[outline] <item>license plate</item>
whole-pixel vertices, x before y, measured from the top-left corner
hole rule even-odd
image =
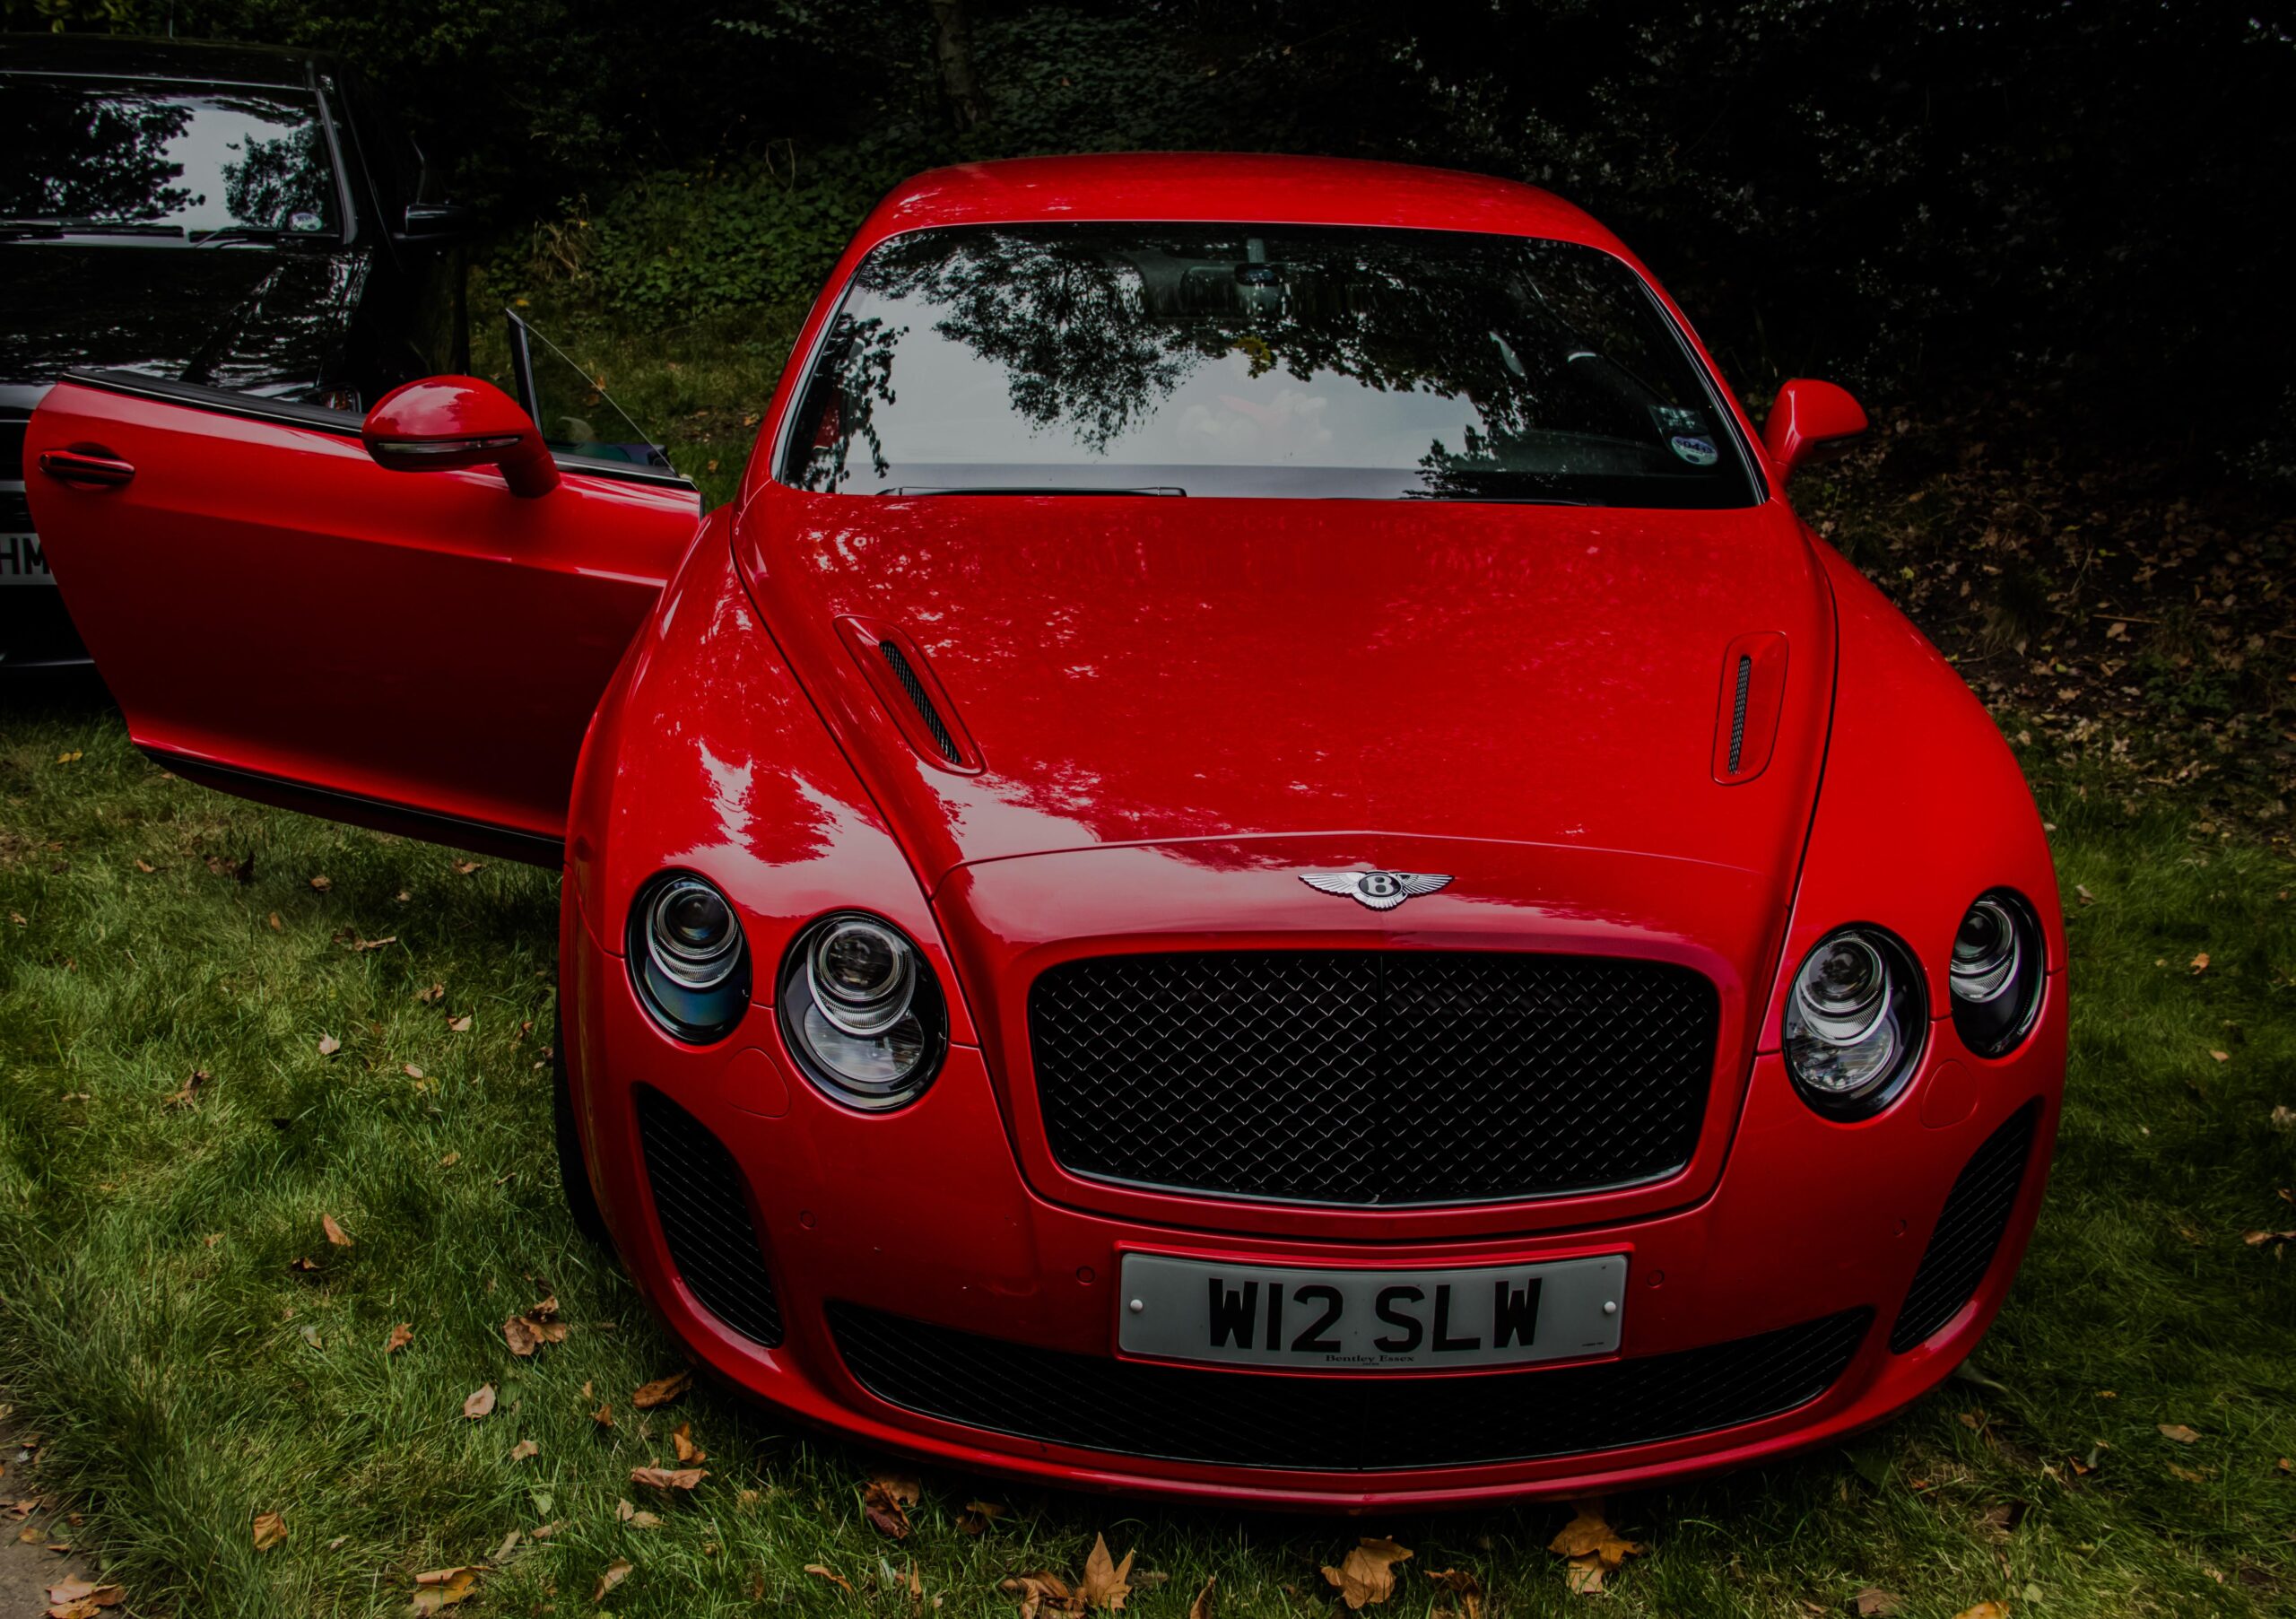
[[[1618,1347],[1628,1264],[1619,1254],[1516,1266],[1433,1270],[1332,1270],[1232,1265],[1156,1255],[1130,1254],[1122,1260],[1119,1345],[1128,1354],[1211,1363],[1362,1370],[1442,1368],[1512,1364],[1614,1352]]]
[[[49,571],[38,535],[25,534],[0,534],[0,587],[25,585],[54,588],[54,579]]]

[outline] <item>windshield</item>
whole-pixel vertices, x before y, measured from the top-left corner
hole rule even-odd
[[[150,87],[10,74],[0,80],[0,220],[90,231],[199,238],[221,231],[301,234],[332,233],[336,228],[335,187],[314,95],[291,91]]]
[[[1055,223],[925,231],[888,240],[859,265],[833,319],[785,455],[784,480],[800,488],[858,493],[1085,491],[1225,495],[1546,500],[1616,506],[1718,508],[1752,503],[1753,485],[1712,387],[1643,282],[1615,257],[1580,245],[1490,235],[1248,225]]]

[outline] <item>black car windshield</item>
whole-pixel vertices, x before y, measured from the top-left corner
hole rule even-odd
[[[1583,245],[1493,235],[1290,226],[1059,223],[928,230],[889,239],[861,263],[835,314],[783,456],[783,480],[803,489],[865,494],[1072,492],[1546,501],[1634,507],[1723,508],[1752,503],[1754,483],[1711,384],[1643,281],[1617,258]]]
[[[334,234],[337,228],[336,192],[315,95],[287,90],[139,85],[9,74],[0,79],[0,220],[13,225],[53,225],[68,231],[196,239],[220,232],[303,235]]]

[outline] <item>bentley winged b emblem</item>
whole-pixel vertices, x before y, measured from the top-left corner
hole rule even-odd
[[[1383,911],[1397,908],[1407,899],[1433,892],[1446,886],[1453,879],[1448,875],[1371,870],[1339,872],[1305,872],[1298,874],[1301,882],[1323,892],[1351,897],[1368,909]]]

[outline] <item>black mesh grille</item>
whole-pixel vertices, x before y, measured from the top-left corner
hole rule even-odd
[[[962,757],[952,737],[906,657],[896,643],[889,640],[880,642],[879,649],[930,733],[938,752],[951,763],[961,763]]]
[[[1890,1336],[1891,1350],[1901,1353],[1926,1340],[1952,1319],[1970,1299],[1990,1267],[2015,1203],[2030,1156],[2040,1104],[2037,1099],[2011,1117],[1977,1149],[1952,1188]]]
[[[1624,959],[1418,951],[1178,953],[1095,958],[1053,966],[1034,981],[1028,1004],[1036,1081],[1052,1153],[1069,1170],[1092,1178],[1280,1200],[1365,1206],[1486,1201],[1616,1186],[1662,1177],[1687,1164],[1700,1133],[1714,1061],[1718,997],[1703,975],[1673,964]]]
[[[739,1170],[728,1150],[705,1126],[658,1092],[639,1087],[637,1101],[643,1154],[657,1216],[674,1266],[700,1304],[735,1331],[770,1348],[781,1343],[783,1327],[774,1288],[762,1258]]]
[[[1194,1370],[1031,1348],[836,1302],[827,1310],[841,1354],[857,1382],[886,1403],[956,1423],[1082,1449],[1172,1460],[1324,1471],[1368,1471],[1476,1465],[1605,1450],[1727,1428],[1793,1409],[1822,1395],[1848,1367],[1873,1315],[1863,1308],[1757,1336],[1678,1353],[1574,1366],[1451,1376],[1292,1376]]]
[[[1752,659],[1750,656],[1743,655],[1738,658],[1726,767],[1728,772],[1735,775],[1739,770],[1742,759]]]

